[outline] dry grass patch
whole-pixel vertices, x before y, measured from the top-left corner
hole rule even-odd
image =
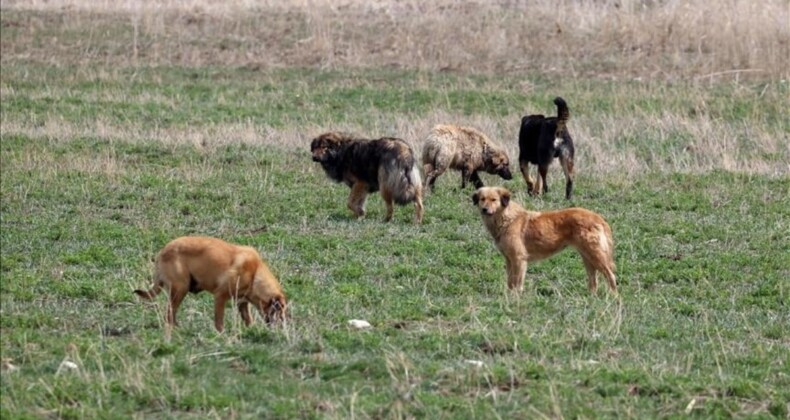
[[[359,0],[277,1],[251,2],[240,0],[225,2],[163,0],[156,2],[95,2],[83,0],[19,1],[4,1],[3,63],[15,60],[33,60],[52,64],[167,65],[196,66],[223,65],[263,67],[369,68],[387,66],[402,68],[480,73],[512,73],[537,72],[575,77],[662,79],[695,78],[708,80],[787,79],[790,59],[790,4],[783,0],[752,1],[738,0],[724,4],[683,1],[590,1],[558,2],[549,0],[476,2],[389,0],[370,2]]]
[[[573,119],[570,125],[578,151],[577,167],[580,173],[604,175],[614,173],[633,175],[651,171],[666,172],[700,173],[718,169],[785,177],[790,171],[790,166],[777,156],[790,156],[790,143],[786,136],[758,127],[706,118],[689,118],[671,114],[647,119],[638,117],[582,116]],[[53,142],[62,142],[77,138],[96,138],[109,141],[138,142],[155,142],[174,147],[189,145],[204,153],[215,153],[218,149],[230,145],[270,146],[303,152],[307,156],[311,139],[324,131],[339,129],[370,137],[395,136],[406,139],[418,152],[422,149],[425,136],[434,125],[441,123],[457,123],[477,127],[503,146],[512,158],[518,156],[517,139],[519,127],[512,122],[520,120],[521,115],[515,114],[502,118],[480,115],[465,116],[438,110],[418,118],[400,115],[373,115],[370,125],[338,124],[327,121],[299,126],[275,127],[253,123],[221,124],[193,127],[151,127],[144,124],[116,125],[101,120],[79,125],[59,120],[49,120],[38,127],[11,121],[0,126],[0,136],[20,134]],[[118,163],[111,157],[100,161],[62,163],[108,174],[118,172]],[[41,166],[32,159],[11,160],[11,164]]]

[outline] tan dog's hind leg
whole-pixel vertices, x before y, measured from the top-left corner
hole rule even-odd
[[[617,295],[616,277],[614,273],[614,267],[613,250],[610,248],[608,239],[605,233],[599,232],[598,242],[592,243],[586,246],[584,250],[579,249],[583,259],[588,278],[588,285],[592,293],[595,293],[597,289],[597,272],[602,273],[606,279],[609,287],[612,292]]]
[[[528,194],[533,195],[534,193],[534,183],[529,173],[529,162],[520,162],[520,168],[521,172],[527,185],[527,190]]]
[[[619,295],[617,288],[616,281],[616,277],[612,268],[608,266],[601,270],[607,280],[609,288],[615,295]]]
[[[365,216],[365,203],[367,195],[367,185],[362,182],[356,182],[353,186],[350,194],[348,203],[348,207],[357,218]]]
[[[587,274],[588,284],[588,288],[591,293],[594,294],[597,292],[597,271],[594,265],[590,262],[588,258],[583,256],[583,261],[585,269]]]
[[[239,302],[237,306],[240,314],[246,326],[250,326],[252,323],[252,317],[250,307],[248,302]]]
[[[178,326],[176,316],[179,307],[184,298],[188,292],[188,288],[184,287],[183,288],[179,287],[171,286],[169,293],[169,301],[167,310],[166,319],[167,323],[172,326]]]

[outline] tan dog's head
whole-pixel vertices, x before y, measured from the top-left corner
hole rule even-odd
[[[277,279],[262,261],[258,266],[252,286],[251,290],[246,299],[256,308],[263,319],[269,324],[284,320],[287,316],[287,300]]]
[[[349,136],[339,133],[329,132],[320,135],[312,140],[311,145],[312,160],[316,162],[323,163],[331,161],[337,152],[341,148],[343,144],[350,140]]]
[[[511,193],[507,189],[500,187],[482,187],[475,191],[475,192],[472,196],[472,200],[475,206],[479,208],[483,216],[492,216],[507,207],[510,201]]]
[[[281,294],[279,294],[272,298],[267,302],[263,304],[263,307],[259,307],[259,311],[267,324],[279,322],[288,317],[287,310],[287,300],[285,296]]]
[[[491,148],[488,148],[484,157],[485,169],[488,173],[497,175],[506,180],[510,180],[513,178],[509,168],[509,157],[505,151]]]

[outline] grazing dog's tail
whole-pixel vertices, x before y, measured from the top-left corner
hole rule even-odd
[[[566,124],[570,117],[569,109],[565,101],[561,97],[557,97],[554,99],[554,103],[557,107],[558,127],[562,126],[562,128]]]
[[[134,293],[143,299],[150,300],[157,296],[161,292],[162,288],[161,284],[156,281],[151,290],[146,291],[140,289],[134,290]]]

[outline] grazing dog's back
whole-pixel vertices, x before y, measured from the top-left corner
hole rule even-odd
[[[153,299],[163,288],[168,292],[169,300],[166,318],[167,324],[171,326],[176,325],[176,313],[186,294],[206,291],[214,295],[215,303],[215,328],[221,332],[224,328],[224,307],[228,299],[237,301],[239,311],[246,325],[250,325],[252,321],[249,304],[256,308],[268,323],[285,318],[287,301],[279,282],[254,248],[232,244],[216,238],[195,236],[175,238],[158,253],[153,287],[149,290],[135,290],[134,293],[145,299]]]
[[[478,188],[483,185],[478,173],[480,170],[497,175],[507,180],[512,178],[509,168],[509,159],[506,152],[503,148],[492,141],[483,133],[475,128],[452,125],[435,125],[426,138],[422,158],[423,166],[426,176],[426,184],[432,189],[437,178],[448,169],[453,169],[461,171],[462,179],[461,187],[465,189],[466,183],[470,181]]]

